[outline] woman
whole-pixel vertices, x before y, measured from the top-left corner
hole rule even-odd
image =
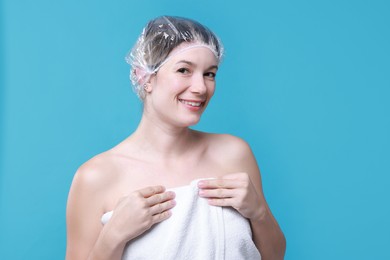
[[[131,77],[134,88],[144,103],[143,116],[136,131],[115,147],[89,160],[79,168],[74,178],[68,199],[67,214],[67,259],[261,259],[283,259],[285,248],[285,239],[264,198],[258,166],[249,146],[242,140],[234,136],[199,132],[188,128],[197,123],[214,93],[216,73],[223,54],[223,48],[217,37],[206,27],[190,19],[164,16],[150,21],[127,58],[132,68]]]

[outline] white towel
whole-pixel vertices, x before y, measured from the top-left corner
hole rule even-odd
[[[240,215],[237,211],[229,207],[222,207],[210,206],[205,199],[198,196],[198,191],[197,182],[200,180],[194,180],[190,185],[169,189],[176,193],[176,205],[172,210],[172,215],[169,219],[157,224],[140,236],[132,240],[126,245],[122,259],[125,260],[145,259],[150,260],[166,260],[191,259],[210,260],[215,259],[236,260],[245,259],[256,260],[261,259],[260,254],[255,245],[252,239],[252,234],[248,220]],[[108,222],[112,215],[112,211],[103,214],[101,222],[104,224]]]

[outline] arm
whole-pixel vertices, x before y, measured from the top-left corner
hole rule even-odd
[[[170,217],[170,209],[175,205],[173,192],[165,192],[165,188],[161,186],[148,187],[137,191],[131,192],[126,196],[120,198],[115,208],[112,216],[109,222],[103,226],[100,221],[101,217],[104,212],[102,204],[106,197],[107,190],[113,190],[108,188],[113,183],[112,176],[106,172],[102,173],[102,167],[97,168],[90,165],[81,167],[75,175],[69,195],[67,209],[67,245],[66,260],[81,259],[88,259],[92,260],[99,259],[121,259],[124,248],[127,242],[143,233],[156,223],[160,222]]]
[[[271,212],[265,199],[262,189],[260,172],[252,152],[248,145],[240,139],[231,137],[234,143],[230,149],[224,149],[224,151],[234,151],[232,152],[225,152],[223,158],[229,158],[228,168],[237,173],[225,175],[221,178],[214,180],[199,181],[200,195],[208,199],[209,204],[216,206],[230,206],[236,209],[242,215],[250,220],[254,242],[259,250],[264,260],[270,260],[283,259],[286,246],[286,240],[277,222]]]
[[[265,199],[262,189],[260,172],[255,159],[249,148],[248,151],[247,162],[244,163],[247,167],[246,173],[247,172],[249,176],[249,180],[254,187],[259,200],[258,214],[257,217],[251,218],[250,221],[252,229],[254,242],[262,254],[264,260],[269,259],[283,259],[286,248],[286,241],[284,236]]]
[[[104,212],[103,211],[102,205],[104,197],[101,191],[101,182],[103,182],[103,175],[93,167],[87,163],[87,165],[82,166],[76,173],[68,196],[67,213],[67,241],[66,260],[80,259],[88,259],[89,254],[93,252],[93,249],[99,237],[101,241],[103,237],[105,241],[110,241],[107,231],[108,227],[103,227],[100,222],[100,218]],[[121,253],[110,250],[105,252],[112,256],[112,259],[120,259],[120,257],[113,257],[113,255]],[[115,246],[111,245],[112,249]],[[121,249],[117,248],[116,251]],[[104,257],[104,254],[100,256]]]

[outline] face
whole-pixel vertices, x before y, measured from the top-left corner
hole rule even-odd
[[[200,47],[188,48],[189,44],[182,44],[173,50],[167,61],[159,70],[155,76],[153,76],[148,84],[147,94],[145,100],[145,111],[156,119],[169,124],[180,127],[187,127],[195,124],[199,122],[201,116],[214,93],[216,83],[215,78],[217,71],[217,60],[212,51],[205,47]]]

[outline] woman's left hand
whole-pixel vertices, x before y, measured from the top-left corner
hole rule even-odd
[[[265,203],[264,198],[259,195],[256,190],[255,187],[247,173],[243,172],[238,173],[228,174],[221,178],[204,180],[198,181],[199,196],[207,199],[209,204],[215,206],[230,206],[237,210],[241,215],[251,220],[257,220],[261,219],[265,211]]]

